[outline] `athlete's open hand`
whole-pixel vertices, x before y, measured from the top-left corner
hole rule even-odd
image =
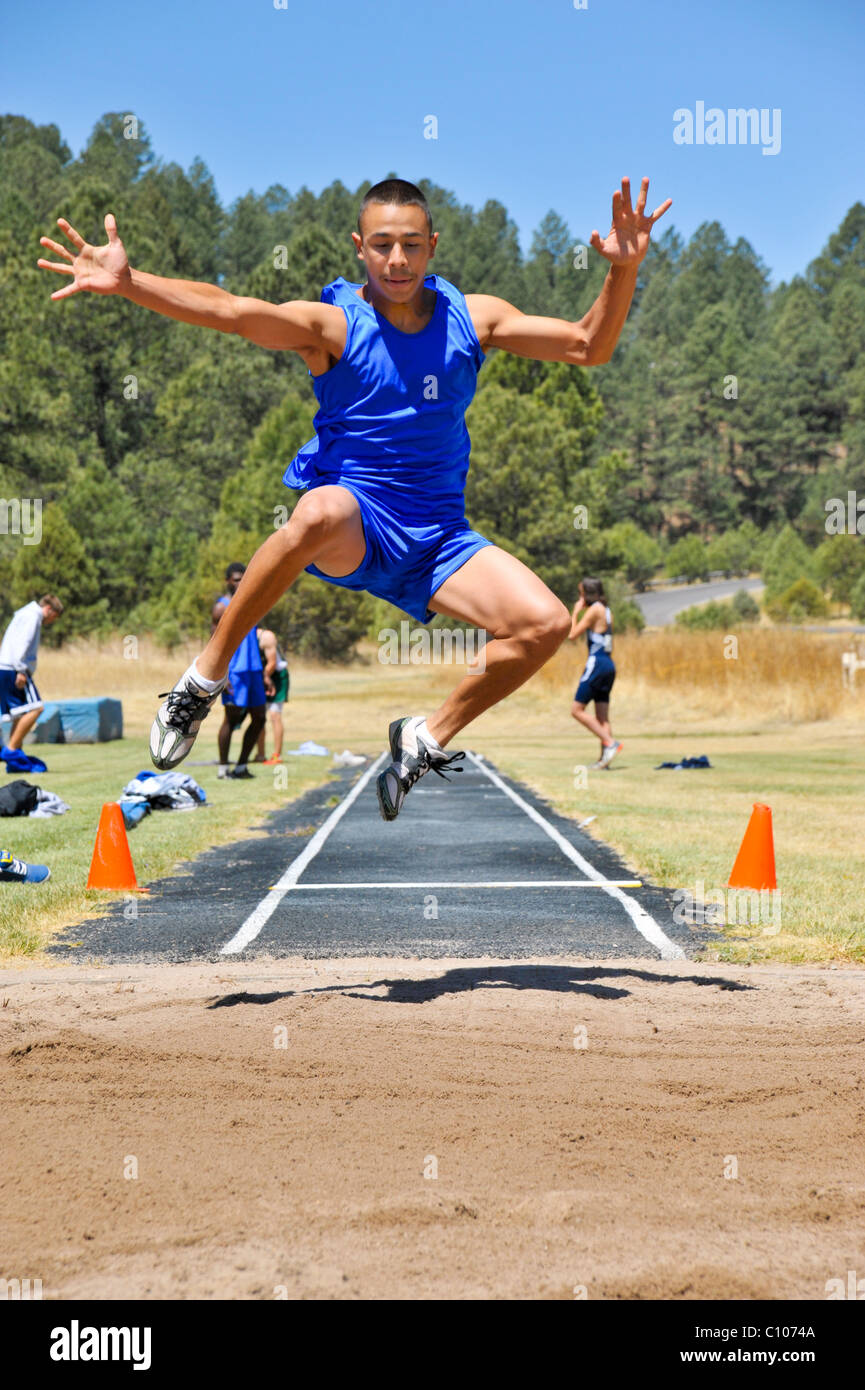
[[[125,248],[118,235],[115,217],[110,213],[105,216],[104,223],[108,239],[107,245],[97,247],[87,243],[65,219],[58,219],[58,226],[75,249],[74,254],[65,247],[47,237],[40,238],[40,244],[63,258],[63,263],[40,258],[37,262],[38,266],[62,275],[72,276],[72,282],[50,295],[54,301],[84,291],[105,295],[119,294],[131,275]]]
[[[649,216],[644,215],[649,184],[648,176],[642,179],[638,200],[635,210],[631,203],[630,179],[623,177],[620,191],[614,193],[612,203],[613,224],[607,237],[602,240],[597,230],[593,230],[590,245],[612,264],[637,267],[647,253],[652,225],[672,206],[672,199],[668,198]]]

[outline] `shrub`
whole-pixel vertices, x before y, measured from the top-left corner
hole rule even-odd
[[[746,575],[757,563],[756,559],[758,544],[761,538],[760,533],[753,522],[746,521],[738,529],[728,531],[712,540],[707,547],[707,562],[709,571],[722,571],[727,574]]]
[[[817,549],[813,558],[815,576],[824,590],[829,592],[834,600],[850,604],[852,592],[865,574],[865,538],[848,534],[827,536]]]
[[[712,601],[703,605],[696,605],[686,609],[676,615],[676,623],[691,630],[723,630],[728,631],[759,618],[759,607],[746,591],[740,590],[731,601],[722,602]]]
[[[865,622],[865,573],[859,579],[853,588],[850,595],[850,607],[852,617],[861,622]]]
[[[801,539],[790,525],[786,525],[771,543],[763,558],[761,569],[767,600],[773,600],[785,595],[798,580],[804,578],[812,582],[813,560]]]
[[[645,627],[645,619],[641,609],[633,600],[625,598],[617,603],[614,610],[615,631],[619,633],[632,632],[640,633]]]
[[[733,619],[731,605],[713,601],[702,605],[695,605],[677,613],[675,620],[677,624],[692,630],[714,630],[729,627]]]
[[[644,589],[647,581],[654,575],[662,560],[662,550],[657,540],[643,531],[632,520],[616,524],[608,530],[605,537],[613,562],[621,574],[639,590]]]
[[[688,536],[679,540],[673,545],[668,553],[665,564],[666,573],[672,577],[684,576],[690,580],[704,579],[709,570],[707,546],[696,536]]]
[[[751,622],[759,619],[760,609],[758,604],[748,592],[742,589],[736,592],[731,601],[731,607],[734,615],[741,622]]]
[[[781,594],[766,604],[767,611],[773,621],[799,623],[808,620],[827,616],[829,610],[827,602],[819,587],[810,579],[800,578]]]

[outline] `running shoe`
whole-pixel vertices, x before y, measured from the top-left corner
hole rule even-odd
[[[0,882],[15,882],[20,883],[29,882],[36,883],[46,881],[50,876],[50,871],[48,867],[43,865],[29,865],[15,858],[10,851],[0,851]]]
[[[607,768],[612,760],[623,747],[622,742],[616,741],[605,748],[600,760],[600,767]]]
[[[150,752],[153,765],[162,770],[171,770],[187,756],[193,745],[202,721],[225,687],[227,676],[214,691],[207,691],[186,672],[170,692],[164,692],[159,696],[164,699],[151,726],[150,739]]]
[[[254,776],[245,765],[242,766],[238,765],[225,775],[231,779],[245,779],[254,780]]]
[[[430,770],[446,780],[450,780],[441,769],[450,765],[453,771],[460,772],[465,769],[452,765],[466,756],[462,751],[448,754],[430,747],[418,733],[418,726],[424,722],[421,717],[403,717],[392,722],[389,727],[389,741],[393,762],[376,780],[380,812],[383,819],[389,822],[397,818],[407,794],[414,784]]]

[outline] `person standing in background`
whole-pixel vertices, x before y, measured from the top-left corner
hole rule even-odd
[[[611,655],[613,622],[602,580],[586,576],[579,585],[579,597],[573,609],[569,640],[574,641],[585,632],[588,646],[587,662],[580,678],[571,710],[572,716],[600,739],[600,756],[593,768],[605,769],[624,745],[613,738],[609,717],[611,689],[617,672]],[[594,700],[595,716],[591,715],[586,706]]]
[[[269,714],[274,737],[274,750],[271,758],[267,760],[265,746],[266,730],[262,729],[258,742],[258,761],[273,764],[281,762],[284,733],[282,714],[283,707],[288,698],[289,686],[288,664],[279,647],[277,637],[270,629],[258,628],[256,634],[260,652],[264,665],[264,679],[266,695],[266,710]]]
[[[242,640],[230,659],[228,680],[222,695],[224,718],[218,735],[219,763],[218,777],[252,779],[247,763],[264,727],[266,695],[262,661],[254,628]],[[212,631],[216,630],[245,572],[245,565],[236,562],[228,566],[226,573],[227,594],[218,599],[212,610]],[[238,762],[232,770],[228,767],[231,738],[234,730],[239,728],[248,715],[249,723],[244,733]]]
[[[51,626],[63,612],[63,605],[54,594],[46,594],[40,600],[31,602],[15,611],[0,644],[0,715],[9,713],[12,720],[12,729],[8,743],[2,751],[20,751],[25,737],[37,721],[44,707],[33,679],[37,661],[42,626]]]

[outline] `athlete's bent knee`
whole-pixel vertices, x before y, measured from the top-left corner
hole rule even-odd
[[[562,603],[554,603],[536,613],[530,622],[528,636],[533,646],[541,648],[552,654],[559,647],[570,631],[571,619],[567,609]]]
[[[339,499],[333,497],[330,489],[322,488],[306,493],[300,500],[294,510],[288,524],[293,530],[301,530],[307,538],[320,542],[326,541],[345,518],[346,510]]]

